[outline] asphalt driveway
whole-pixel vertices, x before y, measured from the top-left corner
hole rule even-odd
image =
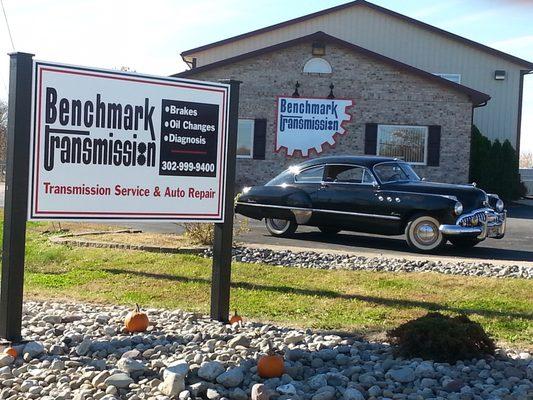
[[[488,239],[471,249],[461,251],[449,244],[435,256],[424,256],[412,252],[407,245],[403,236],[388,237],[343,231],[335,235],[324,235],[316,228],[300,226],[292,238],[276,238],[268,234],[263,221],[259,221],[248,219],[248,231],[239,235],[234,239],[246,245],[258,247],[269,247],[281,249],[306,250],[337,252],[348,252],[363,255],[370,257],[378,255],[393,257],[403,257],[451,259],[498,260],[512,263],[517,262],[533,262],[533,206],[514,204],[507,207],[508,211],[507,234],[502,240]],[[178,224],[158,223],[131,223],[130,226],[148,231],[163,232],[176,232],[181,230]],[[237,216],[237,224],[245,218]]]
[[[300,249],[338,251],[360,253],[367,256],[381,254],[391,256],[402,257],[414,254],[406,245],[404,236],[387,237],[343,231],[335,235],[324,235],[318,229],[310,227],[299,227],[293,238],[287,239],[273,237],[268,234],[262,221],[249,220],[250,231],[237,237],[237,239],[247,244],[287,247],[296,247]],[[472,249],[460,250],[450,245],[446,246],[439,254],[443,257],[533,262],[533,206],[517,205],[508,206],[508,219],[506,236],[501,240],[487,239]]]
[[[259,247],[272,247],[288,249],[343,252],[347,252],[370,256],[380,255],[396,257],[406,257],[417,256],[407,247],[403,236],[387,237],[343,231],[335,235],[324,235],[318,229],[310,227],[300,227],[291,239],[278,238],[268,235],[263,221],[248,220],[249,231],[237,236],[236,240],[244,244]],[[500,260],[510,262],[533,262],[533,205],[512,204],[508,208],[508,220],[506,236],[501,240],[488,239],[472,249],[459,250],[448,244],[437,257],[457,259]],[[166,233],[174,233],[182,230],[178,224],[172,223],[128,223],[129,226],[147,231]],[[3,207],[4,195],[4,186],[0,183],[0,207]],[[244,217],[238,216],[237,222]]]

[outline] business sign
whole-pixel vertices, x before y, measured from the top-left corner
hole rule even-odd
[[[219,222],[223,220],[224,185],[225,181],[229,87],[228,85],[62,65],[35,61],[32,100],[32,123],[29,210],[29,219],[110,219],[192,221]]]
[[[343,99],[277,97],[277,124],[275,149],[277,153],[284,147],[288,156],[293,156],[296,151],[306,158],[313,149],[318,154],[323,151],[323,146],[327,143],[333,147],[336,143],[339,136],[345,133],[344,124],[352,120],[347,110],[354,104],[353,100]]]

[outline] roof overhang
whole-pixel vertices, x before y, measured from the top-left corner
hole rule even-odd
[[[354,52],[363,54],[376,60],[429,80],[452,89],[456,91],[467,95],[471,100],[475,108],[476,107],[484,106],[491,98],[488,94],[483,93],[463,85],[455,83],[430,73],[372,51],[319,31],[315,33],[267,47],[218,61],[172,75],[175,77],[188,77],[199,73],[245,60],[267,53],[276,51],[302,43],[315,40],[322,40],[326,42],[336,44],[347,48]]]
[[[533,71],[533,62],[528,61],[474,41],[452,33],[415,19],[369,2],[365,0],[356,0],[344,4],[313,13],[256,30],[225,39],[181,52],[182,59],[188,64],[192,56],[196,53],[254,36],[298,23],[355,6],[365,6],[377,11],[394,17],[445,37],[501,58]]]

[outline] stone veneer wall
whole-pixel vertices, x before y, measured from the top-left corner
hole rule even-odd
[[[276,114],[276,96],[282,95],[289,96],[293,93],[295,81],[299,81],[301,85],[299,90],[301,97],[327,97],[330,83],[335,85],[334,93],[336,97],[353,99],[356,105],[350,109],[352,121],[346,125],[346,134],[341,137],[334,148],[326,144],[321,156],[343,154],[360,155],[364,154],[365,123],[427,125],[441,125],[441,144],[440,167],[415,166],[418,173],[429,180],[453,183],[466,183],[468,179],[472,104],[466,95],[439,84],[340,46],[327,44],[325,58],[331,63],[333,74],[304,74],[302,70],[305,63],[311,56],[311,43],[294,46],[188,76],[193,79],[216,81],[220,79],[231,78],[242,81],[240,96],[240,118],[265,118],[267,122],[266,155],[265,160],[237,159],[237,185],[242,186],[265,183],[288,166],[300,162],[302,157],[287,157],[284,150],[276,154],[274,149]]]

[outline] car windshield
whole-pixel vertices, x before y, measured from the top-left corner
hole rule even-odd
[[[420,181],[420,179],[409,164],[404,163],[392,162],[388,162],[384,163],[381,163],[374,166],[374,172],[382,183],[394,182],[403,181]]]

